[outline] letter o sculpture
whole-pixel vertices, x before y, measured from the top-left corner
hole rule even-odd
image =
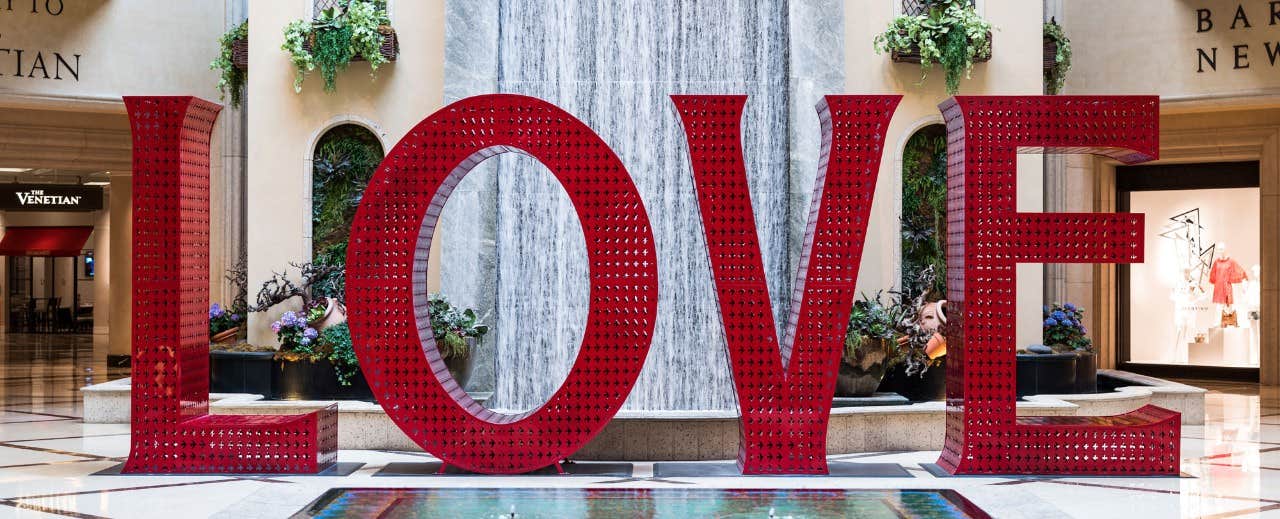
[[[356,353],[374,394],[389,416],[422,448],[452,466],[477,473],[524,473],[553,465],[587,444],[620,409],[637,379],[650,347],[657,309],[657,263],[653,235],[641,197],[619,158],[588,126],[551,103],[525,96],[498,94],[467,98],[440,109],[412,129],[390,152],[373,177],[356,214],[349,243],[347,295],[352,311],[349,321]],[[470,170],[485,159],[506,152],[523,152],[543,162],[569,194],[584,231],[589,268],[589,308],[582,344],[567,379],[541,408],[515,416],[491,411],[469,397],[449,373],[435,343],[428,314],[427,269],[432,234],[450,192]]]

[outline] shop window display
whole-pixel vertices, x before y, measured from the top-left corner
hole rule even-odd
[[[1175,189],[1128,192],[1129,211],[1147,213],[1146,233],[1147,263],[1132,266],[1128,280],[1129,362],[1138,363],[1239,367],[1257,367],[1259,361],[1260,303],[1259,188],[1253,187],[1215,189]]]

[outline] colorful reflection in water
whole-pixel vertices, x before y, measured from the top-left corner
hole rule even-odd
[[[706,518],[802,519],[848,517],[869,518],[985,518],[990,517],[953,490],[728,490],[706,489],[408,489],[342,488],[328,491],[294,517],[315,518],[376,517],[389,519],[448,518],[524,519],[609,518],[666,519]]]

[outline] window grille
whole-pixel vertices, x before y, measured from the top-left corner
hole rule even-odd
[[[929,6],[940,0],[902,0],[901,4],[902,14],[910,16],[915,16],[927,13]],[[975,5],[975,0],[969,0],[970,6]]]

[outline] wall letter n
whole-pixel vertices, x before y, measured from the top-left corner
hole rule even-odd
[[[829,96],[818,106],[824,132],[823,150],[785,338],[779,349],[761,257],[741,149],[740,126],[746,96],[672,96],[685,128],[700,209],[742,417],[739,465],[744,474],[827,474],[826,435],[837,370],[854,297],[863,243],[887,128],[901,96]]]
[[[1143,261],[1143,214],[1080,214],[1018,213],[1016,205],[1016,153],[1029,149],[1107,155],[1128,164],[1153,160],[1158,156],[1159,99],[1153,96],[1127,97],[1057,96],[997,97],[959,96],[941,105],[949,132],[948,262],[948,358],[946,441],[938,465],[954,474],[1178,474],[1180,414],[1154,406],[1113,417],[1016,417],[1015,399],[1015,267],[1017,263],[1131,263]]]

